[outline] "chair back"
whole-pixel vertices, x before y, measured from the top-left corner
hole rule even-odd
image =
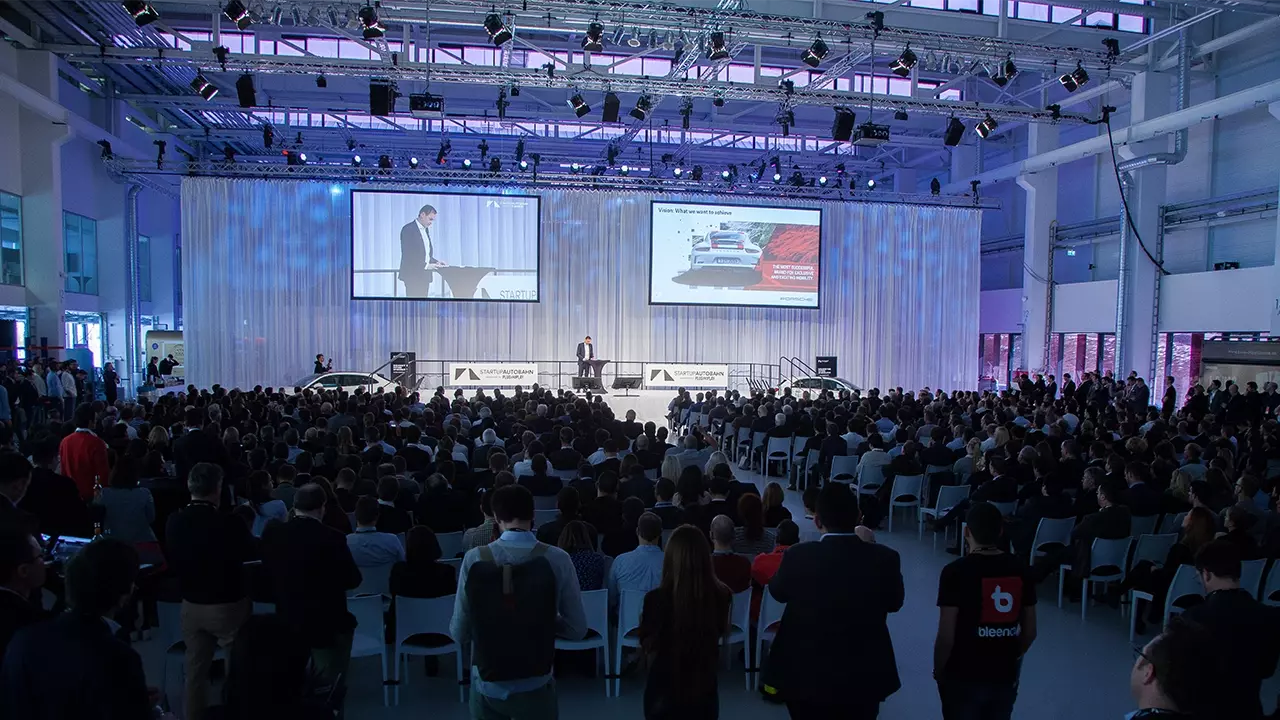
[[[1167,514],[1160,527],[1164,532],[1177,534],[1180,538],[1182,531],[1183,523],[1188,512],[1181,512],[1171,516]]]
[[[372,594],[377,595],[390,595],[389,580],[393,563],[388,563],[380,565],[359,567],[362,577],[362,581],[357,587],[347,593],[349,597]]]
[[[599,589],[601,590],[585,591],[581,593],[582,602],[589,631],[595,631],[601,638],[607,638],[609,625],[608,618],[608,589]]]
[[[820,460],[821,455],[819,450],[813,449],[807,453],[804,459],[804,469],[807,473],[817,466]]]
[[[443,597],[433,598],[416,598],[400,596],[395,597],[395,621],[394,644],[399,647],[407,638],[417,635],[435,634],[452,638],[450,626],[455,604],[455,594]]]
[[[1074,516],[1060,519],[1048,518],[1041,518],[1038,525],[1032,544],[1032,556],[1039,556],[1045,552],[1040,549],[1044,546],[1053,544],[1065,546],[1069,544],[1075,521]]]
[[[745,424],[738,429],[736,438],[738,443],[740,444],[749,442],[751,437],[751,428],[749,424]]]
[[[384,625],[383,602],[381,595],[371,594],[347,597],[347,609],[356,620],[354,635],[376,641],[379,646],[385,644],[384,633]]]
[[[936,475],[942,473],[952,473],[952,466],[948,465],[927,465],[925,471],[925,475]]]
[[[1174,532],[1165,534],[1146,534],[1138,536],[1135,541],[1135,547],[1131,567],[1144,559],[1156,565],[1163,565],[1172,546],[1177,542],[1178,536]]]
[[[1013,515],[1016,509],[1016,501],[1012,501],[1010,502],[991,502],[991,504],[1001,511],[1002,516],[1008,517]]]
[[[966,485],[945,485],[940,488],[935,507],[940,513],[945,512],[955,507],[962,501],[968,498],[971,490],[970,486]]]
[[[1088,576],[1123,576],[1127,557],[1132,538],[1112,539],[1097,538],[1092,543]]]
[[[1272,606],[1280,606],[1280,569],[1279,564],[1273,566],[1270,572],[1268,573],[1261,591],[1259,598],[1262,603]]]
[[[1240,588],[1247,590],[1254,598],[1258,597],[1263,578],[1263,574],[1267,561],[1266,559],[1255,559],[1242,562],[1242,570],[1240,580]]]
[[[1203,586],[1193,565],[1181,565],[1177,570],[1171,582],[1166,596],[1165,613],[1166,618],[1172,613],[1181,609],[1176,604],[1178,600],[1188,597],[1197,596],[1203,596]]]
[[[555,510],[557,506],[558,495],[540,496],[534,495],[534,506],[535,510]]]
[[[803,453],[803,449],[809,440],[809,436],[793,436],[792,441],[791,452],[792,458],[798,458]]]
[[[662,529],[661,539],[662,547],[665,548],[670,538],[674,531],[674,529]]]
[[[890,495],[890,504],[919,504],[924,476],[919,474],[912,476],[895,476]]]
[[[832,482],[851,483],[856,479],[856,474],[858,461],[857,457],[851,455],[849,456],[833,456],[830,472],[830,478]]]
[[[747,589],[732,596],[729,621],[731,635],[742,633],[744,637],[750,627],[750,610],[752,590],[749,586]]]
[[[578,472],[577,468],[560,470],[559,469],[549,468],[548,471],[548,475],[559,478],[565,483],[578,479]]]
[[[786,605],[777,601],[766,586],[763,592],[757,625],[758,634],[763,638],[771,640],[776,633],[777,629],[776,625],[782,620]]]
[[[629,590],[620,592],[618,608],[617,636],[620,641],[629,633],[634,631],[639,627],[645,592]]]
[[[769,437],[763,432],[757,432],[752,435],[751,446],[753,451],[762,449]]]
[[[789,449],[791,445],[791,438],[785,437],[769,437],[767,444],[767,455],[769,459],[787,459],[789,456]]]
[[[858,493],[863,494],[870,493],[883,485],[884,479],[883,473],[884,465],[860,465],[858,473]]]
[[[1131,518],[1131,536],[1136,537],[1146,534],[1153,534],[1156,532],[1157,522],[1159,518],[1158,514],[1149,516],[1135,516]]]
[[[558,517],[559,511],[555,509],[535,509],[534,514],[534,527],[537,528],[553,521]]]
[[[442,559],[437,562],[450,566],[455,569],[455,574],[460,572],[462,562],[463,558],[451,558],[447,559]]]
[[[458,532],[437,534],[436,537],[442,552],[441,557],[447,559],[456,557],[463,550],[463,540],[464,532]]]

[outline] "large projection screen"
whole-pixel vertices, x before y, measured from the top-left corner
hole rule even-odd
[[[352,298],[357,299],[539,301],[540,202],[538,196],[441,193],[386,192],[357,190],[351,192]]]
[[[718,305],[811,308],[819,308],[821,209],[664,202],[651,202],[650,229],[650,303],[656,305]]]

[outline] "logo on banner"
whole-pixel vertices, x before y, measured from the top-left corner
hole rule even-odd
[[[465,367],[455,367],[453,377],[455,381],[459,380],[465,374],[468,380],[479,382],[481,380],[480,376],[475,373],[471,368],[463,366]]]
[[[675,382],[675,379],[666,370],[660,369],[652,370],[651,369],[649,381],[652,382],[660,378],[664,382]]]

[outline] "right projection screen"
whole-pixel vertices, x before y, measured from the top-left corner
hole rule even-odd
[[[650,303],[656,305],[711,305],[819,308],[821,209],[664,202],[651,202],[651,248]]]

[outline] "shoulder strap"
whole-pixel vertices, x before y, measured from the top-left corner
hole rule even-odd
[[[486,545],[479,546],[479,559],[484,562],[493,563],[495,562],[494,556],[491,549]]]
[[[540,542],[537,542],[531,551],[530,550],[529,559],[545,556],[549,548],[548,544]]]

